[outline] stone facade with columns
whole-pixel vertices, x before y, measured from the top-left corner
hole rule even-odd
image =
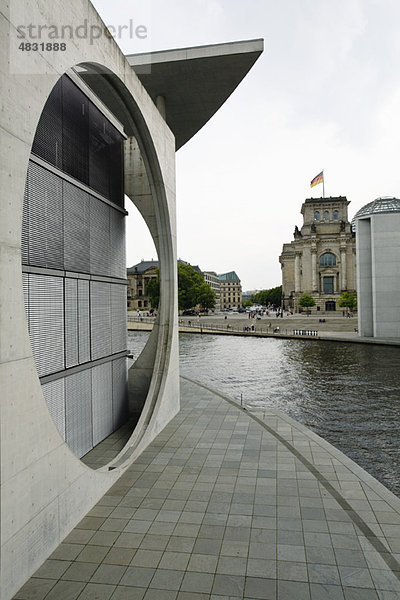
[[[282,253],[279,258],[282,270],[282,288],[284,307],[299,312],[298,299],[305,293],[310,294],[316,302],[311,312],[331,312],[339,309],[338,300],[343,291],[354,291],[356,287],[355,237],[348,219],[348,208],[349,202],[346,197],[335,197],[306,199],[302,206],[303,224],[301,228],[295,227],[294,240],[283,245]]]

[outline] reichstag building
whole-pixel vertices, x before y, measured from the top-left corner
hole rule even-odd
[[[298,300],[305,293],[311,295],[316,302],[311,312],[332,312],[338,310],[338,300],[343,291],[354,291],[356,287],[356,251],[355,236],[348,218],[348,208],[349,202],[346,197],[307,198],[301,208],[303,223],[300,229],[295,226],[293,242],[284,244],[279,259],[282,271],[282,289],[284,308],[299,312]]]

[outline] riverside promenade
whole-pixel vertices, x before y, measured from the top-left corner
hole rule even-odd
[[[267,337],[279,339],[300,339],[314,341],[327,341],[348,342],[383,345],[400,346],[400,339],[360,337],[357,330],[357,318],[329,317],[324,316],[321,323],[319,318],[314,316],[309,317],[301,315],[295,315],[283,318],[265,317],[260,320],[250,319],[245,315],[230,315],[226,319],[220,316],[202,317],[184,317],[179,319],[179,333],[185,333],[222,335],[248,337]],[[129,331],[151,331],[154,323],[154,317],[144,317],[128,316],[127,327]]]
[[[181,377],[181,410],[15,596],[15,600],[256,600],[398,600],[400,596],[400,500],[353,462],[320,437],[277,410],[248,410],[215,391]]]

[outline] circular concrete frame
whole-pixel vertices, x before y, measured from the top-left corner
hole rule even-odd
[[[1,435],[2,469],[1,477],[2,511],[7,517],[2,523],[1,572],[1,598],[9,598],[113,484],[121,474],[179,410],[178,346],[177,321],[175,193],[175,148],[174,137],[113,39],[105,36],[89,45],[89,40],[74,40],[67,52],[48,57],[38,53],[31,57],[22,52],[14,58],[21,65],[9,64],[0,73],[3,92],[4,108],[1,118],[2,131],[0,180],[3,193],[0,224],[0,263],[2,275],[0,290],[0,377],[2,382]],[[110,472],[106,467],[95,471],[85,466],[63,442],[49,413],[37,374],[28,334],[21,278],[21,240],[23,200],[27,169],[34,135],[44,105],[58,78],[75,64],[96,65],[111,86],[116,84],[122,96],[119,104],[126,106],[137,131],[151,190],[151,199],[140,200],[143,214],[155,241],[162,267],[161,282],[162,301],[157,324],[151,338],[152,372],[140,424],[123,455]],[[88,19],[91,24],[104,25],[90,3],[78,0],[73,6],[60,2],[45,2],[31,22],[68,23],[77,26]],[[0,13],[3,39],[16,38],[18,22]]]
[[[138,395],[143,405],[140,418],[129,440],[116,458],[99,468],[120,466],[130,457],[145,433],[155,409],[162,384],[162,374],[168,371],[170,354],[166,349],[171,346],[171,330],[170,323],[174,316],[171,312],[171,292],[173,300],[174,289],[169,284],[174,281],[175,274],[174,269],[176,263],[168,264],[168,257],[172,255],[172,235],[169,214],[160,166],[148,128],[134,99],[117,76],[103,66],[85,63],[78,65],[80,72],[90,73],[89,82],[95,77],[97,95],[101,96],[109,111],[113,113],[113,103],[117,104],[119,117],[123,120],[124,130],[130,133],[126,149],[136,142],[138,151],[144,162],[144,175],[147,179],[151,192],[148,199],[147,212],[150,206],[156,218],[156,228],[140,202],[135,201],[135,196],[132,192],[131,199],[148,226],[157,251],[160,265],[160,303],[157,320],[143,351],[130,370],[129,385],[130,396],[135,400]],[[137,160],[137,155],[129,153],[127,162]],[[124,98],[123,110],[119,101]],[[164,327],[160,327],[160,322],[165,323]]]

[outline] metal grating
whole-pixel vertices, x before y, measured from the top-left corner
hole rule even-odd
[[[110,198],[110,186],[109,167],[110,145],[111,140],[108,134],[107,121],[104,115],[92,104],[89,105],[89,120],[90,124],[89,143],[89,186],[107,198]]]
[[[83,93],[69,78],[64,76],[62,82],[63,125],[63,171],[67,173],[71,176],[86,184],[89,184],[89,100]]]
[[[101,282],[92,281],[90,285],[91,324],[91,353],[93,361],[94,360],[111,355],[111,317],[110,284]]]
[[[63,279],[59,277],[53,277],[33,274],[29,274],[29,324],[32,347],[37,369],[39,376],[44,376],[64,369],[64,306]]]
[[[22,273],[22,280],[23,288],[24,302],[27,319],[28,325],[28,330],[29,328],[29,275],[26,273]]]
[[[125,233],[125,216],[118,211],[111,208],[110,213],[110,268],[111,276],[126,279],[126,266]]]
[[[78,280],[78,339],[79,365],[90,361],[90,316],[89,293],[89,281],[85,280]]]
[[[88,194],[84,191],[68,182],[63,181],[64,221],[64,266],[66,270],[85,273],[90,273],[90,248],[89,237],[90,215],[90,199]]]
[[[91,195],[90,200],[90,269],[92,274],[106,276],[110,276],[110,207]]]
[[[79,364],[78,353],[78,279],[65,278],[65,360],[65,364],[66,368],[70,368]]]
[[[92,404],[93,426],[93,445],[96,445],[113,432],[112,392],[112,370],[111,363],[107,363],[91,368],[92,382]]]
[[[109,172],[109,197],[117,206],[124,207],[124,172],[123,149],[123,139],[121,135],[111,124],[107,123],[108,133],[110,139],[108,168]]]
[[[127,381],[127,358],[121,358],[112,362],[113,395],[113,426],[114,430],[122,426],[126,421],[128,417],[128,404]]]
[[[56,167],[60,168],[62,164],[62,78],[56,84],[48,98],[39,121],[36,131],[32,148],[33,153]]]
[[[92,438],[92,418],[91,395],[91,368],[65,378],[66,402],[66,440],[70,448],[79,458],[85,454],[93,447]]]
[[[127,346],[127,330],[126,289],[126,285],[111,284],[111,312],[112,316],[111,337],[112,354],[126,350]]]
[[[29,265],[59,269],[63,269],[63,252],[62,183],[61,178],[31,161],[28,170],[28,201]]]
[[[47,383],[42,386],[43,393],[51,416],[64,442],[66,438],[65,404],[65,379],[59,379],[59,380]]]
[[[28,177],[27,177],[25,186],[24,195],[23,210],[22,227],[21,250],[21,260],[22,264],[27,265],[29,264],[29,215],[28,192]]]

